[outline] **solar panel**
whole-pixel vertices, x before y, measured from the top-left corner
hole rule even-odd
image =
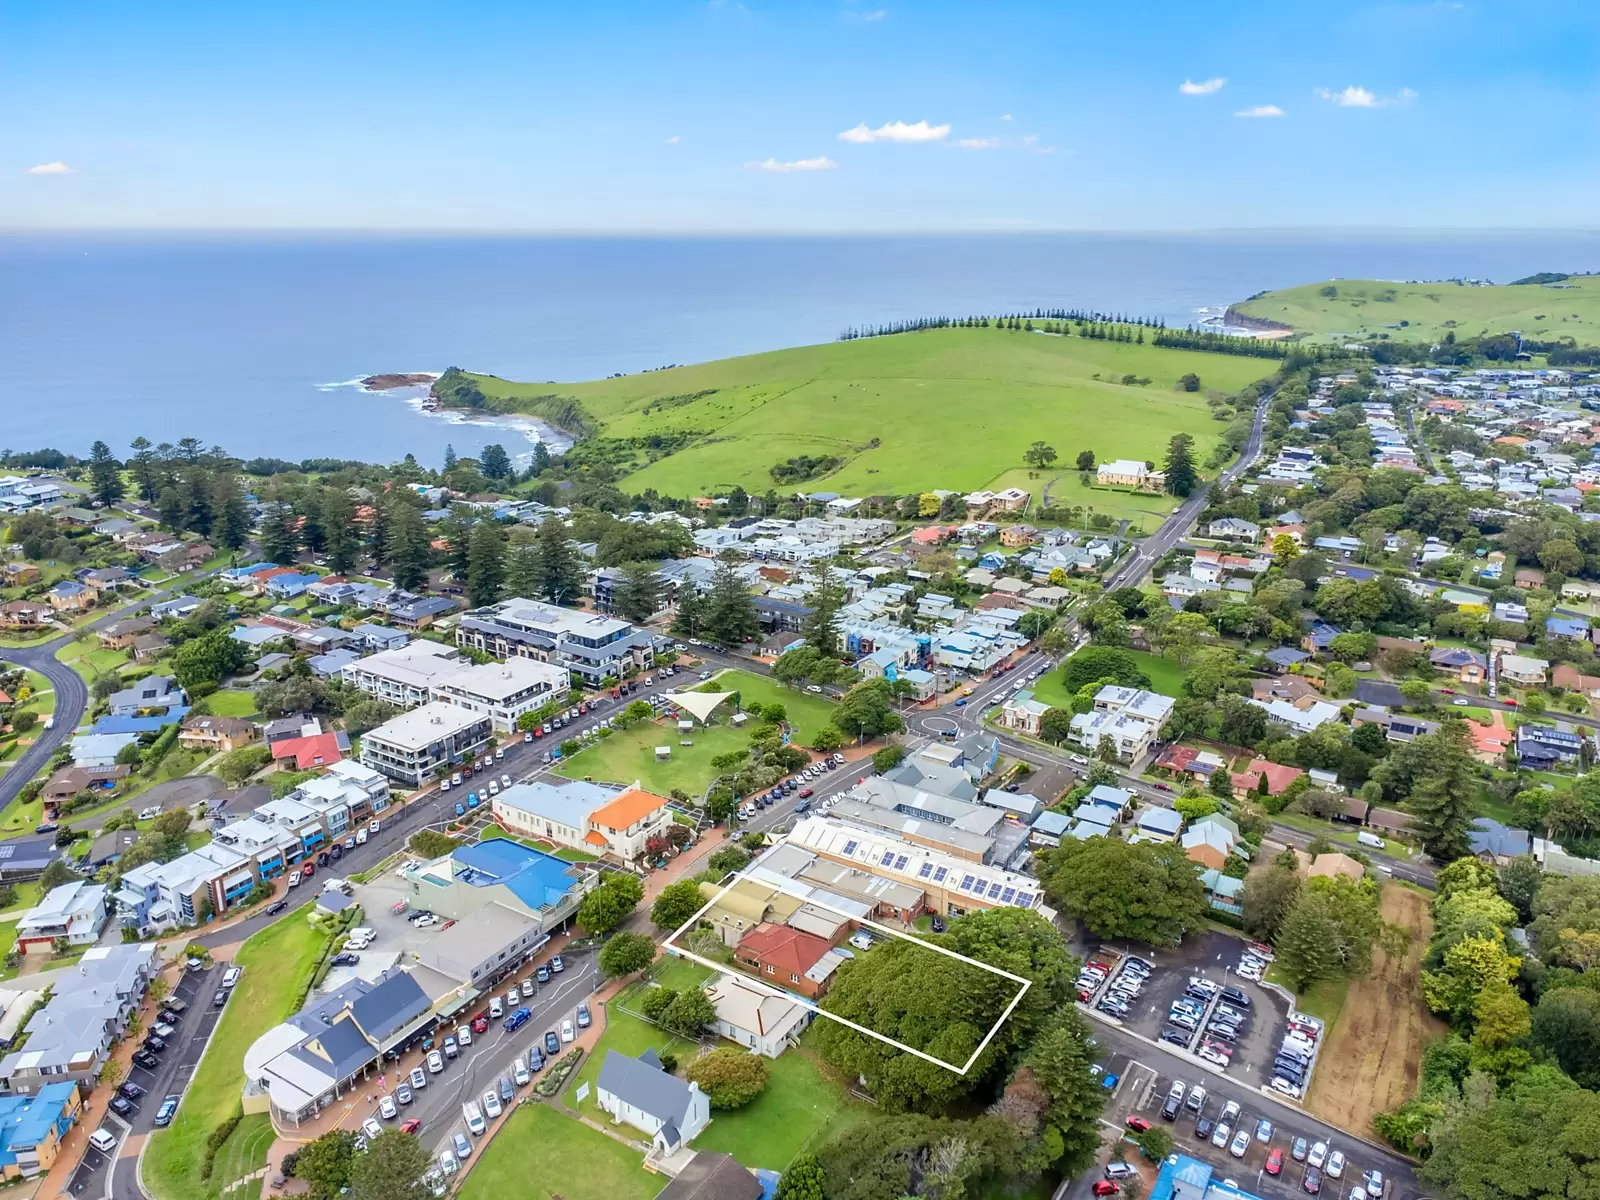
[[[845,845],[843,849],[843,854],[847,856],[852,855],[855,851],[859,844],[857,840],[850,840]]]
[[[970,875],[966,875],[959,886],[960,890],[970,890],[974,881],[974,877]]]
[[[989,891],[989,899],[998,899],[1002,890],[1002,884],[998,882],[991,884]]]
[[[933,877],[935,883],[943,882],[947,876],[947,868],[942,866],[937,868]]]
[[[0,843],[0,860],[11,858],[15,852],[15,847],[6,843]]]
[[[919,871],[919,878],[927,879],[932,872],[932,863],[924,861]]]
[[[892,850],[885,851],[881,859],[880,865],[888,866],[895,857],[895,852]]]
[[[1016,903],[1019,907],[1032,908],[1036,900],[1035,894],[1023,892],[1018,894]]]
[[[898,855],[893,866],[893,870],[902,870],[906,867],[908,860],[908,856],[904,855]]]
[[[1009,887],[1004,890],[1001,896],[1002,903],[1010,905],[1016,896],[1016,889],[1013,887]]]
[[[976,880],[971,889],[976,896],[983,896],[987,889],[988,885],[988,880],[980,878]]]

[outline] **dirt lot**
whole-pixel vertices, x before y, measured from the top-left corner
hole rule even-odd
[[[1352,980],[1342,1014],[1319,1058],[1307,1107],[1319,1117],[1352,1131],[1370,1134],[1372,1114],[1395,1107],[1416,1094],[1422,1051],[1427,1042],[1445,1033],[1446,1026],[1427,1012],[1418,989],[1419,962],[1431,933],[1427,895],[1393,884],[1384,888],[1381,911],[1385,921],[1409,926],[1413,935],[1405,958],[1396,960],[1376,951],[1371,976]]]

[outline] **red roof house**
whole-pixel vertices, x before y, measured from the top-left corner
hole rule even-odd
[[[1267,776],[1268,795],[1279,796],[1297,779],[1305,772],[1300,768],[1271,762],[1258,756],[1248,764],[1244,771],[1231,774],[1232,789],[1237,797],[1244,797],[1256,793],[1261,775]]]
[[[773,985],[815,999],[825,991],[825,982],[808,978],[807,974],[833,947],[821,937],[782,925],[762,924],[745,935],[736,948],[735,957],[740,964]]]
[[[282,739],[271,743],[272,756],[275,761],[284,763],[288,768],[288,760],[293,760],[292,770],[305,770],[329,766],[342,760],[342,752],[339,733],[326,732],[317,735]]]

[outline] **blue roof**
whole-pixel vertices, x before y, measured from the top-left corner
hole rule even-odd
[[[240,578],[265,571],[274,569],[277,564],[270,562],[259,562],[254,564],[228,569],[222,572],[225,577]]]
[[[616,798],[619,792],[584,781],[564,781],[558,785],[541,779],[530,783],[514,785],[500,793],[496,800],[497,805],[509,807],[582,831],[587,831],[589,816],[598,808]]]
[[[180,706],[169,709],[165,715],[152,717],[108,716],[100,718],[90,729],[92,734],[133,734],[158,731],[165,725],[182,720],[189,710],[185,707]]]
[[[583,872],[566,861],[503,838],[460,848],[453,852],[457,881],[475,886],[485,887],[503,884],[519,899],[534,909],[555,907],[565,900],[572,889],[580,882]]]
[[[1589,633],[1589,625],[1587,621],[1582,619],[1551,616],[1546,621],[1546,628],[1548,632],[1560,635],[1586,639]]]
[[[31,1096],[11,1096],[0,1098],[0,1161],[9,1160],[15,1163],[17,1151],[36,1148],[48,1139],[51,1131],[62,1120],[62,1111],[78,1086],[72,1082],[46,1084]]]
[[[1291,666],[1307,660],[1309,656],[1305,651],[1288,647],[1280,647],[1267,652],[1264,657],[1275,664],[1282,666]]]

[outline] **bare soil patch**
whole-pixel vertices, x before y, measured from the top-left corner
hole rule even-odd
[[[1356,1133],[1371,1135],[1373,1114],[1396,1107],[1416,1094],[1423,1048],[1446,1031],[1446,1025],[1429,1013],[1419,994],[1420,961],[1432,931],[1427,895],[1393,884],[1385,887],[1380,909],[1385,920],[1411,928],[1412,936],[1406,955],[1398,960],[1378,951],[1369,977],[1351,980],[1342,1014],[1319,1058],[1307,1107],[1319,1117]]]

